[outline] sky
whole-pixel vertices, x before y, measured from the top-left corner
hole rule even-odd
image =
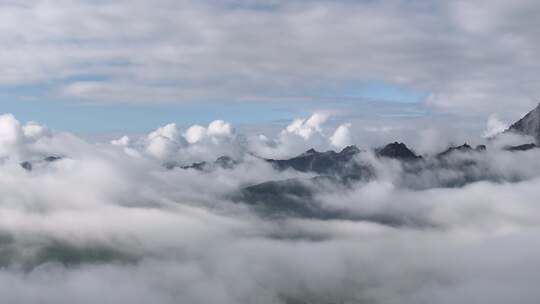
[[[45,123],[52,128],[86,134],[123,131],[130,132],[141,132],[146,131],[169,122],[174,122],[188,126],[197,123],[207,123],[216,119],[223,119],[234,123],[247,125],[256,124],[269,124],[292,119],[298,115],[308,115],[318,110],[325,109],[351,109],[358,103],[394,102],[417,103],[425,94],[387,85],[377,82],[371,82],[335,92],[324,92],[325,96],[331,98],[336,94],[348,92],[339,103],[319,101],[315,98],[311,100],[300,100],[293,103],[277,101],[265,103],[233,102],[218,102],[214,101],[175,103],[138,103],[134,104],[124,103],[71,102],[63,100],[55,100],[52,96],[50,101],[21,98],[21,94],[47,95],[44,88],[26,87],[6,88],[1,96],[2,110],[7,113],[12,113],[24,121],[33,120]]]
[[[540,155],[538,130],[540,107],[526,120],[532,136],[502,131],[538,104],[540,93],[540,3],[536,0],[382,0],[0,0],[0,297],[2,303],[31,304],[155,303],[160,304],[331,304],[339,303],[430,304],[474,303],[485,304],[538,304],[540,273]]]
[[[540,8],[536,1],[349,1],[295,0],[153,1],[63,1],[1,1],[0,43],[3,47],[0,56],[0,105],[3,112],[11,112],[23,121],[36,120],[53,128],[87,134],[124,132],[146,132],[171,121],[183,126],[223,119],[239,125],[269,125],[308,115],[321,110],[339,112],[336,121],[345,116],[356,126],[364,127],[366,119],[381,120],[391,115],[408,116],[412,105],[425,117],[453,116],[456,121],[472,119],[484,125],[490,115],[496,114],[504,121],[514,120],[537,104],[540,91],[537,54],[539,49],[537,14]],[[388,104],[392,104],[393,112],[384,114]]]

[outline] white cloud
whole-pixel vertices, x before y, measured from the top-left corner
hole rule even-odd
[[[193,125],[182,132],[175,123],[171,123],[159,128],[145,136],[141,138],[131,138],[124,136],[111,142],[112,145],[123,147],[125,152],[131,156],[140,157],[144,155],[157,159],[163,162],[177,162],[187,165],[197,161],[212,161],[221,156],[241,157],[245,150],[242,144],[236,136],[235,131],[230,123],[220,120],[215,120],[206,127],[198,125]]]
[[[166,159],[170,157],[177,152],[179,148],[183,145],[183,138],[180,138],[179,132],[175,123],[171,123],[157,129],[149,134],[148,134],[146,142],[146,151],[151,155],[159,159]]]
[[[275,303],[308,302],[453,303],[466,301],[472,297],[479,303],[536,303],[540,295],[536,283],[540,277],[533,266],[539,264],[540,207],[536,200],[540,193],[540,152],[536,150],[515,153],[505,152],[490,146],[485,153],[465,155],[447,161],[474,160],[476,164],[465,167],[436,169],[427,159],[422,172],[407,177],[406,167],[395,161],[377,158],[366,152],[359,161],[368,162],[376,171],[378,179],[315,195],[312,207],[322,206],[321,212],[340,210],[363,220],[344,220],[330,216],[326,220],[296,218],[285,213],[278,219],[261,215],[241,202],[233,202],[228,199],[242,187],[268,181],[313,176],[290,171],[279,172],[257,157],[247,156],[235,169],[206,172],[164,168],[161,160],[142,154],[140,158],[126,157],[124,147],[145,151],[148,140],[181,140],[183,132],[173,124],[167,125],[140,139],[121,138],[113,143],[90,143],[58,130],[36,138],[38,132],[24,133],[24,127],[11,115],[0,116],[0,141],[10,148],[1,152],[14,159],[43,155],[44,151],[64,154],[65,158],[28,172],[20,168],[18,162],[0,161],[0,247],[2,254],[0,273],[0,290],[3,301],[20,303],[88,303],[92,302],[145,303]],[[225,139],[218,146],[209,138],[179,146],[178,155],[208,150],[221,155],[243,142],[223,130],[233,130],[220,121],[214,125],[218,132],[211,136]],[[487,174],[488,180],[446,188],[439,185],[446,179],[464,180],[476,174]],[[279,143],[279,136],[274,140],[257,136],[258,140]],[[302,135],[286,133],[296,139],[306,142]],[[325,125],[314,123],[324,135]],[[329,137],[323,137],[325,146],[330,144]],[[401,225],[382,224],[393,220]],[[309,140],[317,138],[315,131]]]
[[[49,129],[35,122],[28,122],[22,127],[23,129],[24,136],[30,139],[35,140],[45,136],[50,136],[50,133],[51,134]]]
[[[188,143],[192,144],[201,141],[205,136],[207,131],[205,127],[198,125],[194,125],[189,128],[188,128],[184,134],[184,136],[186,139]]]
[[[222,120],[215,120],[208,125],[207,132],[209,136],[230,136],[234,133],[233,132],[232,126],[228,123]]]
[[[484,137],[489,138],[494,136],[505,131],[505,130],[510,126],[500,120],[496,114],[493,114],[489,116],[486,126],[486,129],[483,135]]]
[[[327,112],[316,112],[306,119],[302,118],[296,118],[279,133],[276,138],[270,139],[266,136],[262,135],[250,136],[248,139],[248,149],[257,155],[269,158],[282,158],[295,156],[311,148],[323,151],[336,148],[336,145],[342,144],[353,143],[350,134],[346,129],[350,125],[347,123],[340,125],[333,134],[327,135],[325,131],[325,124],[329,118],[331,113]]]
[[[175,123],[171,123],[157,129],[156,131],[152,132],[148,135],[148,139],[153,139],[159,137],[164,137],[170,140],[178,140],[179,136],[179,132]]]
[[[114,140],[111,141],[111,144],[117,146],[127,146],[129,145],[131,141],[129,137],[127,136],[122,136],[121,138]]]
[[[296,119],[282,131],[282,135],[286,135],[288,133],[294,134],[299,136],[305,139],[305,140],[309,140],[314,134],[322,134],[321,125],[328,119],[328,115],[325,113],[318,112],[313,114],[306,120],[302,119]]]
[[[0,115],[0,157],[6,159],[12,158],[14,159],[18,159],[26,157],[31,157],[45,153],[40,145],[42,140],[46,139],[52,135],[51,131],[47,128],[35,122],[29,122],[23,125],[11,114]]]
[[[23,140],[24,135],[20,124],[13,115],[9,114],[5,114],[0,117],[0,147],[1,151],[0,155],[4,157],[8,155],[13,150],[18,148],[19,144],[21,144]]]
[[[339,149],[351,145],[351,130],[350,132],[351,124],[349,123],[345,124],[343,124],[338,127],[330,138],[330,141],[331,145]]]
[[[215,141],[219,138],[231,138],[234,134],[234,130],[231,124],[226,122],[222,120],[216,120],[209,123],[208,127],[204,127],[199,125],[194,125],[190,127],[185,131],[183,135],[187,142],[191,144],[197,143],[209,138]]]
[[[538,19],[535,14],[540,8],[537,1],[478,1],[473,4],[465,1],[443,2],[438,1],[416,2],[405,6],[398,1],[271,1],[267,2],[217,1],[132,1],[33,1],[23,4],[5,3],[0,14],[0,39],[6,47],[2,51],[0,84],[53,84],[51,90],[68,100],[79,99],[94,102],[134,102],[139,103],[223,100],[234,101],[310,99],[311,93],[334,89],[338,84],[376,80],[409,87],[432,94],[426,104],[437,110],[454,112],[462,115],[478,113],[484,115],[505,110],[512,115],[521,113],[537,103],[531,96],[539,96],[536,54],[540,46],[537,41]],[[89,75],[97,75],[99,80],[79,80]]]

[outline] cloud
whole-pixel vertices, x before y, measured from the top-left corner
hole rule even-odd
[[[539,294],[535,282],[538,275],[530,265],[538,265],[540,212],[537,202],[540,186],[539,152],[535,150],[514,153],[500,150],[499,137],[491,141],[486,152],[452,155],[443,162],[427,155],[421,163],[411,164],[376,157],[370,152],[361,153],[356,161],[374,168],[376,178],[344,187],[321,187],[306,204],[328,214],[322,219],[294,217],[284,209],[281,217],[262,216],[253,206],[230,198],[244,187],[273,180],[310,179],[314,174],[276,170],[258,157],[249,154],[253,141],[266,142],[273,153],[296,147],[285,140],[292,140],[300,146],[317,142],[326,147],[347,137],[348,124],[329,128],[319,116],[299,120],[291,130],[277,133],[276,137],[241,134],[223,120],[198,127],[197,140],[188,140],[188,132],[170,123],[140,138],[123,137],[110,143],[90,143],[71,134],[47,129],[34,123],[22,124],[11,115],[0,116],[0,137],[7,161],[0,162],[0,252],[0,290],[5,301],[23,303],[123,302],[138,303],[284,303],[307,302],[454,303],[473,296],[478,303],[536,303]],[[176,168],[167,170],[157,152],[166,151],[169,158],[187,162],[193,157],[208,157],[236,151],[242,155],[236,167],[205,172]],[[19,160],[50,155],[62,154],[65,158],[27,171],[20,167]],[[331,216],[337,209],[352,216],[347,220]],[[126,157],[126,148],[137,152],[139,157]],[[310,129],[308,140],[296,131]],[[159,143],[172,150],[148,148]]]
[[[350,124],[346,123],[339,126],[331,135],[327,134],[328,128],[325,124],[330,117],[332,113],[324,111],[320,111],[313,113],[309,118],[296,118],[288,125],[277,134],[276,138],[269,138],[263,134],[248,137],[248,149],[257,155],[269,158],[278,158],[291,157],[302,153],[311,148],[322,150],[327,150],[338,147],[338,148],[353,143],[348,130]]]
[[[411,119],[365,114],[364,119],[334,125],[327,111],[296,119],[275,134],[242,134],[224,120],[184,128],[170,123],[142,137],[128,135],[108,143],[92,143],[68,133],[47,128],[36,123],[22,123],[10,114],[0,116],[0,293],[6,303],[312,303],[453,303],[473,300],[477,303],[538,303],[539,226],[540,156],[537,150],[511,153],[500,149],[506,145],[530,142],[530,138],[506,134],[489,141],[487,152],[452,155],[443,161],[429,156],[454,143],[471,139],[468,116],[496,114],[488,119],[486,135],[502,129],[503,123],[529,109],[538,93],[538,1],[417,2],[385,1],[155,1],[58,1],[5,2],[0,12],[2,49],[0,84],[13,85],[48,85],[51,93],[71,101],[137,103],[223,101],[311,100],[312,93],[374,79],[430,93],[423,106],[458,116]],[[284,210],[279,218],[261,216],[254,206],[231,199],[241,188],[270,181],[312,178],[314,174],[276,170],[258,157],[292,157],[312,147],[322,151],[354,143],[363,148],[376,147],[399,138],[426,157],[420,164],[405,164],[364,153],[355,160],[374,169],[375,179],[335,188],[330,184],[304,203],[322,213],[321,219],[295,217]],[[198,161],[212,161],[225,154],[240,162],[236,167],[205,172],[164,167],[168,161],[183,165]],[[39,161],[54,154],[64,158],[24,171],[20,161]],[[337,211],[346,213],[351,219],[331,217]]]
[[[29,122],[23,125],[11,114],[4,114],[0,116],[0,157],[4,159],[12,158],[16,160],[22,157],[33,157],[42,153],[44,154],[43,147],[40,147],[40,141],[45,140],[51,136],[51,131],[47,128],[35,122]]]
[[[506,111],[506,115],[516,116],[536,104],[533,96],[538,96],[536,56],[539,46],[536,41],[538,22],[534,15],[540,8],[536,1],[480,1],[473,4],[465,1],[446,2],[432,1],[402,5],[400,1],[267,1],[263,2],[239,1],[181,1],[159,0],[151,5],[144,1],[124,1],[111,3],[80,1],[33,1],[23,5],[6,3],[2,9],[3,30],[0,38],[7,47],[0,62],[3,72],[0,82],[5,85],[47,84],[51,93],[70,101],[145,103],[218,101],[319,100],[337,101],[324,97],[345,83],[361,83],[378,80],[390,85],[403,86],[430,94],[425,105],[437,111],[457,113],[461,116],[477,114],[484,115]]]
[[[196,125],[190,127],[183,131],[179,129],[175,123],[170,123],[157,129],[142,137],[131,138],[127,136],[123,136],[117,139],[111,141],[111,145],[121,147],[129,155],[136,157],[143,155],[153,158],[160,161],[174,163],[178,162],[185,165],[188,165],[196,161],[212,161],[223,155],[239,157],[246,152],[240,139],[236,136],[235,131],[231,124],[222,120],[216,120],[209,123],[207,127]]]
[[[13,115],[6,114],[1,116],[0,117],[0,144],[3,148],[2,155],[5,156],[12,150],[17,148],[23,138],[23,132],[19,122],[15,119]]]
[[[490,115],[487,122],[486,129],[483,136],[487,138],[489,138],[500,133],[501,133],[507,129],[510,126],[504,123],[505,122],[500,121],[497,115],[493,114],[494,115]]]
[[[187,129],[184,135],[188,143],[192,144],[197,142],[201,140],[205,137],[207,130],[206,128],[199,125],[194,125]]]
[[[159,159],[165,159],[169,157],[174,153],[182,146],[183,142],[177,129],[176,124],[172,123],[162,127],[158,128],[157,130],[148,134],[146,142],[146,151],[151,155]]]
[[[325,112],[316,112],[306,119],[299,118],[295,119],[274,138],[270,138],[263,134],[238,134],[231,123],[221,120],[214,120],[206,126],[195,124],[182,131],[173,123],[161,127],[142,138],[134,139],[124,136],[111,142],[113,145],[123,147],[126,153],[138,156],[142,153],[165,162],[170,162],[188,165],[193,162],[212,161],[222,156],[228,156],[237,159],[242,159],[248,155],[253,154],[263,157],[276,158],[296,155],[313,147],[325,150],[340,145],[351,143],[350,134],[345,128],[349,128],[349,124],[344,124],[338,127],[331,136],[327,135],[324,130],[329,114]]]
[[[230,137],[234,135],[234,130],[230,124],[222,120],[215,120],[210,123],[207,127],[203,127],[199,125],[195,125],[188,128],[184,134],[184,136],[189,143],[192,144],[199,142],[205,139],[210,137],[215,139],[221,137]]]
[[[207,132],[209,136],[229,136],[233,134],[233,130],[231,125],[228,123],[222,120],[215,120],[208,125]]]
[[[336,129],[334,133],[330,138],[330,143],[335,147],[339,149],[351,145],[351,131],[350,133],[351,124],[342,124]]]
[[[328,115],[324,113],[315,113],[306,120],[302,119],[296,119],[282,131],[282,134],[285,135],[288,133],[298,135],[306,140],[308,140],[316,133],[322,134],[321,125],[328,119]]]
[[[111,141],[111,144],[117,146],[128,146],[130,143],[130,138],[127,136],[122,136],[121,138],[114,140]]]

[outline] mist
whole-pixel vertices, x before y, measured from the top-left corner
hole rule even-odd
[[[0,219],[0,291],[5,302],[14,303],[420,303],[453,303],[473,300],[477,303],[535,303],[540,294],[534,283],[539,277],[533,266],[539,262],[540,207],[534,199],[540,195],[540,153],[536,149],[514,152],[502,149],[510,141],[506,138],[490,141],[485,152],[456,153],[442,159],[434,154],[424,154],[422,160],[409,162],[376,156],[374,147],[363,147],[353,161],[374,171],[368,178],[340,185],[331,180],[317,180],[315,173],[274,167],[264,157],[281,158],[314,147],[330,149],[353,143],[348,124],[328,129],[321,118],[294,121],[275,137],[242,135],[229,123],[220,121],[184,129],[169,124],[137,138],[125,137],[110,142],[89,142],[69,133],[49,129],[36,123],[21,123],[11,115],[0,116],[0,139],[2,143]],[[260,206],[236,197],[243,188],[266,182],[299,180],[312,190],[309,199],[300,201],[316,209],[318,217],[283,210],[278,213],[261,212]],[[227,155],[235,161],[232,167],[208,166],[203,169],[187,168],[192,162],[205,161],[211,164],[217,157]],[[31,163],[31,169],[20,165],[25,161]],[[513,142],[529,140],[518,136]],[[51,155],[59,159],[45,161]]]

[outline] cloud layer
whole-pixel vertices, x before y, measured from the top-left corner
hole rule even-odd
[[[345,98],[350,88],[373,80],[417,90],[428,94],[425,104],[434,109],[459,113],[488,115],[505,109],[509,115],[517,116],[536,104],[535,96],[539,95],[536,55],[539,47],[537,40],[539,24],[535,17],[540,8],[536,1],[451,1],[282,1],[179,1],[161,0],[150,3],[146,1],[60,1],[35,0],[22,3],[8,1],[2,4],[0,41],[4,44],[0,64],[3,71],[0,83],[6,85],[46,84],[51,94],[72,101],[142,103],[208,101],[331,100]]]
[[[111,143],[89,143],[71,134],[50,130],[35,123],[22,124],[9,114],[0,118],[0,140],[2,144],[0,219],[0,290],[5,301],[15,303],[93,303],[97,302],[143,303],[457,303],[474,298],[477,303],[535,303],[540,295],[535,283],[538,275],[533,266],[538,264],[540,213],[536,198],[540,195],[540,152],[534,150],[513,153],[497,149],[497,141],[482,153],[455,154],[445,161],[469,164],[465,171],[454,166],[440,167],[436,160],[426,160],[419,175],[398,160],[375,158],[371,152],[361,153],[357,161],[370,164],[376,171],[376,179],[317,193],[314,198],[328,214],[337,210],[366,218],[375,215],[400,219],[403,225],[395,226],[369,220],[320,219],[285,216],[277,218],[261,216],[247,204],[231,200],[231,195],[243,187],[271,180],[308,179],[314,175],[290,170],[278,171],[252,153],[269,143],[265,153],[295,153],[296,143],[344,144],[349,124],[327,132],[320,116],[296,120],[274,139],[242,136],[223,120],[182,130],[172,123],[140,138],[123,137]],[[162,164],[168,159],[184,164],[194,159],[207,160],[233,151],[243,159],[236,167],[207,171],[168,169]],[[18,164],[24,160],[37,161],[49,155],[61,155],[62,159],[25,170]],[[484,176],[479,180],[448,188],[443,182],[464,180],[471,176]],[[257,147],[252,140],[262,140]]]

